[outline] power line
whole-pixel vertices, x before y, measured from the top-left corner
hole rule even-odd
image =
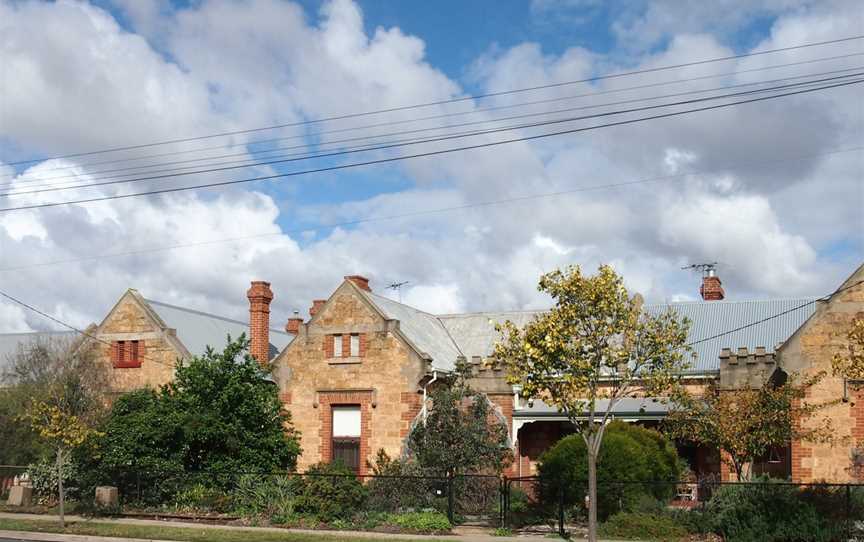
[[[33,312],[58,324],[78,333],[83,336],[112,347],[114,346],[111,342],[100,338],[52,316],[25,302],[0,290],[0,296],[4,297],[9,300]],[[174,366],[140,354],[138,355],[145,360],[170,367]]]
[[[189,248],[269,237],[274,237],[292,233],[301,233],[307,231],[317,231],[329,228],[352,226],[369,223],[401,219],[506,204],[567,195],[576,193],[615,188],[678,179],[720,171],[725,171],[733,167],[744,165],[760,165],[806,159],[814,157],[864,150],[864,146],[848,148],[770,160],[753,161],[706,170],[698,170],[669,175],[659,176],[615,183],[582,187],[546,193],[534,194],[446,207],[422,210],[399,214],[369,217],[348,221],[335,222],[308,227],[282,230],[278,232],[228,238],[213,239],[204,241],[156,247],[44,262],[1,268],[0,272],[6,272],[33,268],[109,258],[131,256],[185,248]]]
[[[7,165],[20,165],[53,159],[77,157],[173,144],[244,134],[290,127],[303,126],[336,120],[340,120],[447,104],[560,87],[670,70],[744,58],[771,54],[775,53],[857,40],[864,38],[864,35],[855,35],[836,39],[785,47],[670,65],[636,70],[614,74],[608,74],[581,79],[528,87],[453,98],[423,103],[341,115],[255,128],[230,131],[220,133],[109,148],[105,149],[8,162]]]
[[[806,77],[816,77],[858,70],[864,67],[855,67],[807,75],[797,76],[667,94],[553,110],[502,117],[456,124],[438,126],[329,141],[318,145],[319,148],[357,141],[376,139],[397,135],[421,133],[528,118],[648,101],[677,97],[794,80]],[[164,173],[175,175],[182,171],[197,168],[236,164],[238,168],[252,167],[275,163],[260,161],[302,156],[298,160],[317,157],[314,152],[291,153],[264,157],[251,157],[244,160],[236,160],[116,175],[99,176],[100,173],[110,173],[201,161],[277,152],[282,150],[305,149],[311,145],[303,144],[261,151],[237,153],[225,155],[129,167],[93,171],[86,174],[87,178],[93,181],[119,179],[141,175],[150,175]],[[59,183],[29,184],[25,186],[15,186],[23,180],[17,180],[0,187],[18,191],[0,194],[2,196],[47,192],[54,188],[61,190],[100,185],[89,181],[81,184]],[[812,85],[863,74],[853,74],[793,83],[788,85],[750,91],[752,93],[770,92],[778,89]],[[22,182],[45,181],[76,178],[81,179],[81,174],[26,179]],[[355,148],[360,151],[365,146],[414,141],[417,140],[397,140],[371,143]],[[728,96],[710,96],[703,99],[721,99]],[[654,107],[670,107],[677,104],[662,104]],[[152,180],[154,177],[142,177],[141,180]],[[122,182],[135,182],[134,178]],[[513,127],[505,127],[500,130],[513,129]],[[351,128],[335,131],[354,130]],[[199,173],[194,171],[186,174]]]
[[[691,346],[705,342],[746,329],[756,326],[785,315],[802,309],[821,301],[827,300],[837,294],[855,287],[861,284],[864,284],[864,280],[860,280],[846,287],[842,287],[829,294],[783,311],[739,327],[729,330],[707,337],[688,343],[687,346]]]
[[[314,132],[315,136],[379,127],[476,114],[500,110],[510,109],[589,97],[684,83],[708,79],[713,79],[742,74],[849,58],[864,55],[864,53],[851,53],[847,54],[772,65],[754,68],[688,78],[678,78],[671,80],[593,92],[497,106],[413,118],[361,126]],[[69,166],[62,166],[45,169],[43,171],[67,170],[97,165],[103,165],[201,152],[210,150],[227,149],[242,145],[271,143],[307,137],[307,134],[298,135],[213,146],[116,159],[80,163]],[[269,149],[260,151],[248,150],[249,154],[273,152]],[[17,176],[17,173],[0,174],[0,178]],[[198,161],[203,160],[221,158],[219,156],[197,158]],[[158,163],[139,166],[139,168],[159,166]],[[44,177],[31,180],[46,180]],[[796,78],[790,77],[779,80]],[[816,76],[821,74],[810,74]]]
[[[493,147],[512,143],[528,141],[615,126],[625,125],[723,108],[823,90],[856,84],[860,84],[863,80],[855,80],[812,88],[792,91],[775,95],[752,98],[724,104],[719,104],[686,110],[659,114],[640,118],[623,120],[594,126],[577,128],[477,144],[460,147],[423,152],[407,155],[377,159],[264,176],[207,183],[183,187],[176,187],[107,196],[100,196],[75,200],[34,204],[12,207],[0,208],[1,212],[53,207],[64,205],[87,203],[177,192],[283,178],[394,162],[424,157],[428,157],[470,150]],[[438,138],[443,141],[448,138]]]

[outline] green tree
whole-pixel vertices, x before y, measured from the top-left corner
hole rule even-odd
[[[422,469],[431,474],[442,476],[487,472],[500,472],[513,456],[508,445],[507,428],[503,425],[495,422],[488,399],[470,388],[467,383],[467,367],[460,362],[453,376],[440,380],[441,384],[431,391],[431,406],[424,421],[418,424],[411,433],[408,442],[409,453],[415,458]]]
[[[268,374],[248,352],[248,340],[242,335],[219,352],[209,348],[205,354],[178,365],[174,380],[157,391],[143,390],[124,395],[116,401],[99,435],[91,439],[81,454],[82,469],[96,474],[91,483],[119,480],[131,488],[135,474],[142,472],[175,475],[206,471],[217,475],[206,479],[211,483],[234,479],[235,474],[245,472],[272,472],[276,470],[293,470],[300,451],[298,437],[291,425],[290,415],[282,406],[276,385],[268,379]],[[157,489],[153,496],[165,496]],[[166,491],[172,487],[165,482]]]
[[[584,441],[587,449],[589,539],[593,542],[597,540],[597,461],[605,430],[616,406],[623,398],[634,396],[668,397],[680,393],[679,377],[687,366],[686,341],[689,324],[670,310],[656,316],[644,313],[640,296],[630,297],[621,277],[610,266],[602,265],[595,276],[587,276],[576,266],[542,275],[538,288],[554,299],[553,309],[539,315],[522,329],[508,321],[497,327],[505,336],[495,347],[495,356],[507,366],[509,382],[521,387],[523,397],[541,399],[553,405],[566,415]]]
[[[643,496],[663,501],[674,496],[681,469],[681,463],[674,445],[658,432],[628,423],[615,421],[609,424],[598,457],[598,483],[608,482],[598,497],[598,516],[604,520],[617,511],[632,511]],[[551,504],[553,510],[562,496],[566,506],[582,504],[586,493],[584,483],[587,478],[587,450],[584,440],[578,435],[572,435],[562,439],[541,456],[538,468],[542,500]],[[616,482],[631,482],[622,484]]]
[[[836,353],[832,359],[832,368],[834,376],[841,376],[847,379],[857,381],[864,381],[864,317],[857,317],[853,321],[847,335],[848,342],[845,353]]]
[[[752,474],[752,465],[755,460],[768,454],[772,448],[785,446],[792,441],[831,442],[834,433],[830,418],[816,416],[819,411],[839,401],[811,402],[807,401],[807,391],[823,379],[826,373],[822,372],[802,379],[793,374],[784,383],[776,386],[770,380],[757,389],[718,390],[714,385],[702,396],[680,396],[665,421],[670,434],[690,441],[715,447],[721,451],[721,459],[735,470],[738,481],[749,480]]]
[[[36,344],[20,350],[11,371],[13,381],[19,392],[30,393],[25,410],[18,418],[27,422],[38,437],[56,456],[60,524],[64,525],[64,512],[65,496],[63,480],[64,464],[71,452],[89,438],[99,433],[95,429],[104,410],[105,399],[104,394],[108,389],[105,373],[97,362],[95,345],[90,340],[56,341]]]

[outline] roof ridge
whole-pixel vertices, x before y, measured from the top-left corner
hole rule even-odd
[[[6,332],[0,332],[0,336],[25,335],[52,334],[75,334],[79,332],[71,330],[44,330],[38,331]]]
[[[151,299],[143,298],[147,303],[159,305],[187,312],[221,320],[241,325],[249,328],[249,323],[230,318],[213,314],[198,310],[171,304]],[[271,327],[268,331],[280,333],[284,335],[290,335],[289,333]]]

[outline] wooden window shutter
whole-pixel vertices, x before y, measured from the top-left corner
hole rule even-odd
[[[111,358],[112,364],[117,365],[120,363],[120,354],[119,341],[114,341],[111,345]]]

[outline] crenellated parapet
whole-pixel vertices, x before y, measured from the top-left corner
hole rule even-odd
[[[761,388],[776,369],[777,365],[774,352],[760,346],[753,350],[743,347],[733,350],[729,348],[723,348],[720,353],[720,389],[732,389]]]

